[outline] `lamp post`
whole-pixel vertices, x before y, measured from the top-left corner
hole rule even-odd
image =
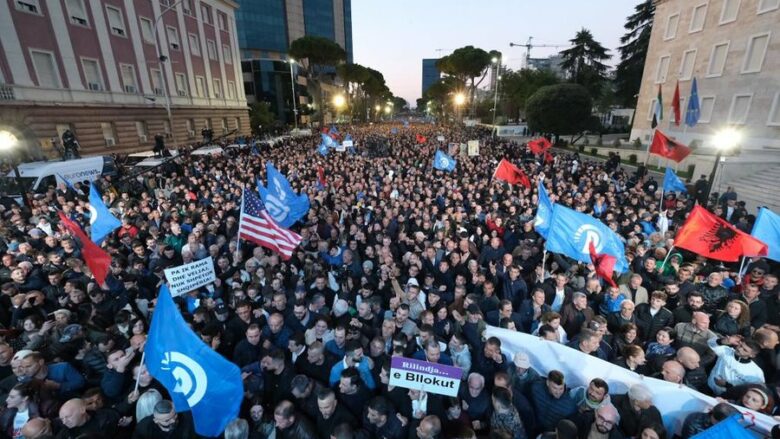
[[[333,104],[335,107],[337,111],[337,122],[340,117],[340,113],[343,106],[345,105],[346,101],[344,96],[340,94],[337,95],[333,97]]]
[[[497,100],[501,76],[500,75],[501,64],[501,60],[498,56],[491,59],[493,63],[496,64],[496,75],[495,86],[494,99],[493,116],[493,120],[492,124],[495,131],[496,118],[497,114]]]
[[[465,104],[466,100],[466,99],[465,95],[461,92],[457,92],[459,93],[456,93],[453,99],[457,112],[457,118],[460,123],[461,117],[461,107]]]
[[[11,153],[18,145],[18,139],[13,133],[5,130],[0,131],[0,151],[4,152],[8,158],[7,158],[13,170],[17,185],[19,189],[24,206],[30,206],[27,196],[26,190],[21,183],[21,176],[15,160],[11,157]]]
[[[293,66],[296,62],[293,58],[289,58],[288,63],[290,68],[291,82],[292,99],[294,120],[294,127],[297,131],[298,127],[298,113],[296,100],[295,87],[295,78],[293,70]]]
[[[733,128],[725,128],[715,134],[713,143],[716,150],[715,160],[708,180],[707,190],[705,199],[708,201],[713,188],[714,182],[721,159],[722,153],[733,148],[735,146],[741,141],[742,136],[740,132]]]
[[[160,14],[156,19],[152,28],[156,54],[162,78],[161,81],[166,100],[165,104],[169,126],[171,131],[171,135],[173,140],[174,148],[178,149],[174,126],[172,119],[171,100],[169,90],[166,79],[167,75],[163,74],[163,68],[165,61],[169,59],[162,55],[159,42],[157,29],[160,21],[166,13],[174,9],[185,0],[179,0],[160,10]]]

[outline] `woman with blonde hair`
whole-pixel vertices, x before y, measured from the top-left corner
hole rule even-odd
[[[748,305],[744,302],[740,300],[731,300],[726,306],[724,311],[719,315],[712,328],[713,331],[724,336],[741,335],[744,337],[750,337],[750,311]]]

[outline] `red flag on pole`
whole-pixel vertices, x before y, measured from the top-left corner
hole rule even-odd
[[[674,246],[681,248],[712,259],[728,262],[736,262],[743,256],[765,256],[768,251],[768,245],[746,233],[739,230],[723,219],[716,216],[701,206],[696,205],[675,237]]]
[[[607,283],[613,287],[618,287],[612,278],[617,258],[608,254],[597,254],[593,241],[589,241],[589,251],[591,260],[595,268],[595,272],[600,278],[604,279]]]
[[[546,164],[550,164],[554,162],[554,159],[552,155],[547,151],[545,151],[544,154],[544,161]]]
[[[427,142],[427,138],[426,137],[421,135],[422,134],[416,134],[416,140],[418,144],[426,143]]]
[[[512,185],[521,184],[529,189],[531,185],[529,178],[523,171],[505,159],[502,159],[495,171],[494,176],[498,179],[502,180]]]
[[[681,117],[680,100],[679,81],[677,81],[675,91],[673,97],[672,106],[674,117],[674,122],[676,126],[680,126]]]
[[[325,176],[325,172],[323,166],[319,165],[318,164],[317,171],[318,182],[323,188],[327,186],[327,180]]]
[[[529,141],[527,145],[531,152],[536,155],[542,154],[544,152],[552,146],[551,142],[547,139],[543,137]]]
[[[650,148],[649,152],[666,158],[679,163],[692,152],[689,147],[681,143],[671,139],[659,130],[656,130]]]
[[[82,256],[99,285],[104,284],[111,262],[111,256],[91,241],[79,226],[79,225],[69,219],[60,210],[59,217],[62,225],[76,238],[80,241]]]

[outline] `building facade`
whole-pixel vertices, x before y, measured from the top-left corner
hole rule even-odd
[[[30,149],[51,156],[57,155],[52,142],[70,129],[79,141],[82,155],[150,150],[156,134],[165,134],[167,147],[185,145],[200,139],[200,129],[211,126],[216,136],[235,130],[245,134],[249,129],[248,113],[241,78],[235,16],[236,3],[229,0],[1,0],[0,6],[0,129],[10,130]]]
[[[780,0],[657,0],[655,17],[630,139],[639,139],[645,144],[651,141],[653,133],[651,123],[659,88],[662,94],[663,119],[657,128],[686,144],[694,142],[698,146],[697,154],[713,154],[717,133],[727,127],[738,129],[743,139],[738,146],[740,160],[769,161],[780,162]],[[672,122],[672,101],[675,88],[679,82],[683,122],[693,79],[696,78],[700,105],[700,119],[695,127],[677,126]]]
[[[236,14],[238,25],[238,37],[244,86],[248,103],[267,102],[280,122],[293,123],[293,108],[304,114],[310,101],[302,92],[307,80],[299,72],[297,64],[289,65],[287,52],[292,41],[305,36],[320,36],[334,41],[346,51],[348,63],[353,61],[352,42],[351,0],[238,0],[240,7]],[[296,106],[292,105],[294,98]]]
[[[421,95],[424,96],[428,88],[435,83],[441,78],[441,73],[436,64],[439,60],[438,58],[434,59],[422,59],[422,91]]]

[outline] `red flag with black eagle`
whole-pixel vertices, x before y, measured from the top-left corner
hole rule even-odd
[[[618,287],[612,278],[617,258],[608,254],[597,254],[593,241],[589,241],[589,251],[591,260],[595,268],[596,275],[604,280],[613,287]]]
[[[673,246],[716,260],[728,262],[736,262],[743,256],[765,256],[769,250],[767,244],[737,229],[725,220],[718,217],[701,206],[696,205],[675,237]]]
[[[74,237],[78,239],[81,250],[82,256],[99,285],[103,285],[107,276],[111,262],[111,256],[90,240],[80,226],[68,218],[60,210],[59,215],[61,223]]]
[[[543,137],[529,141],[527,144],[528,147],[533,154],[538,155],[543,153],[552,146],[551,142],[547,139]]]
[[[498,179],[502,180],[512,185],[521,184],[527,188],[530,188],[531,184],[529,178],[523,171],[505,159],[502,159],[494,172],[494,176]]]
[[[681,143],[671,139],[659,130],[656,130],[650,148],[649,152],[661,156],[679,163],[693,151],[687,146]]]
[[[425,143],[427,142],[427,138],[426,137],[421,135],[422,134],[416,134],[416,142],[419,144]]]

